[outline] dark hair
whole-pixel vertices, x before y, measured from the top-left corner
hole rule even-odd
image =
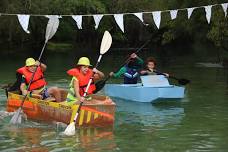
[[[148,57],[146,60],[145,64],[147,65],[149,62],[153,62],[156,67],[156,63],[157,64],[155,59],[152,57]]]
[[[136,61],[136,59],[130,59],[130,60],[127,65],[129,68],[134,68],[138,66],[139,66]]]

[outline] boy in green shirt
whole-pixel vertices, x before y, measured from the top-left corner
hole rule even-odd
[[[123,75],[124,77],[124,84],[136,84],[138,80],[139,74],[138,70],[142,67],[143,63],[144,63],[142,59],[138,57],[134,52],[130,57],[131,57],[130,61],[117,72],[116,73],[112,72],[111,71],[109,75],[112,77],[116,77],[115,78],[119,77]]]

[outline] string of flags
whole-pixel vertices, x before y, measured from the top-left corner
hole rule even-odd
[[[172,20],[176,19],[179,11],[187,10],[188,19],[190,19],[190,18],[192,14],[195,9],[204,8],[206,14],[206,18],[209,25],[210,23],[212,11],[212,7],[215,6],[221,5],[225,15],[224,15],[226,18],[227,14],[228,3],[221,3],[223,4],[218,4],[203,6],[196,7],[186,8],[171,10],[158,11],[148,12],[125,13],[117,14],[99,14],[79,15],[48,15],[28,14],[14,14],[0,13],[0,17],[1,15],[3,16],[16,15],[18,18],[20,24],[24,31],[29,34],[30,32],[28,29],[30,16],[43,16],[49,18],[51,17],[49,16],[54,16],[58,18],[66,17],[67,16],[71,16],[76,23],[78,29],[82,29],[82,25],[83,17],[85,17],[92,16],[94,20],[95,24],[95,29],[97,29],[100,23],[100,22],[104,16],[113,16],[117,24],[122,32],[124,33],[124,16],[127,15],[134,15],[142,22],[144,22],[143,18],[143,14],[152,14],[153,19],[155,24],[158,29],[160,28],[161,18],[161,13],[164,12],[170,12],[170,16]]]

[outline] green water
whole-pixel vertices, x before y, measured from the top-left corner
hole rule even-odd
[[[177,61],[166,67],[160,67],[164,70],[181,77],[190,79],[192,83],[186,86],[185,98],[180,100],[167,100],[161,101],[155,104],[132,102],[113,98],[117,105],[116,110],[116,116],[114,128],[93,128],[77,129],[76,135],[72,137],[67,137],[60,135],[64,128],[54,125],[28,121],[19,126],[15,126],[9,125],[10,116],[0,120],[0,151],[50,151],[54,152],[63,151],[104,152],[110,151],[123,152],[133,151],[152,152],[168,151],[191,152],[199,151],[222,152],[227,151],[228,147],[227,140],[228,142],[228,93],[226,81],[226,72],[221,68],[214,68],[198,67],[193,64],[186,61],[182,62]],[[48,66],[46,76],[49,86],[56,86],[66,88],[70,80],[65,71],[70,68],[74,60],[68,56],[50,56],[46,62]],[[15,70],[23,65],[23,59],[15,57],[13,59],[8,57],[6,58],[1,58],[0,65],[0,85],[13,81],[15,76]],[[107,73],[119,65],[117,57],[108,55],[101,61],[100,69]],[[6,98],[3,89],[0,92],[0,110],[2,113],[5,109]],[[111,82],[119,82],[122,80],[113,80],[112,78]],[[176,83],[172,79],[171,83]]]

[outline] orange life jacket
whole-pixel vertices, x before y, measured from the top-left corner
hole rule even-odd
[[[43,73],[41,67],[38,67],[35,74],[30,86],[29,91],[35,90],[43,87],[48,84],[47,83],[46,81],[45,81]],[[28,85],[32,77],[33,73],[34,72],[29,71],[26,67],[21,67],[23,68],[20,68],[16,71],[19,73],[25,76],[25,80],[27,85]]]
[[[90,69],[88,70],[86,75],[82,74],[78,68],[74,68],[72,69],[71,69],[67,71],[68,75],[73,76],[77,78],[79,82],[80,91],[80,95],[82,96],[86,90],[87,84],[88,84],[90,79],[93,75],[93,71]],[[93,81],[92,82],[88,90],[87,94],[93,94],[93,91],[97,90],[96,89],[96,87]]]

